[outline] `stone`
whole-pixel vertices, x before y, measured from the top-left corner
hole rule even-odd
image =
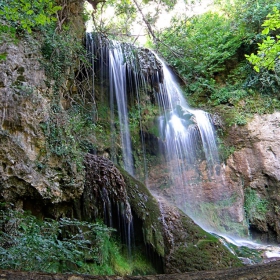
[[[280,140],[280,113],[276,112],[272,114],[262,115],[256,115],[244,126],[233,126],[229,131],[227,139],[228,144],[236,147],[236,151],[227,159],[225,167],[226,181],[232,188],[237,190],[249,188],[255,190],[260,198],[268,201],[268,207],[265,220],[254,219],[250,221],[252,231],[257,237],[266,242],[280,241],[280,229],[279,225],[280,211],[279,212],[280,200],[279,192],[280,184],[280,148],[279,144]],[[254,228],[256,229],[254,233]]]
[[[182,273],[168,274],[155,275],[141,276],[103,276],[79,275],[57,274],[51,274],[36,272],[6,271],[0,271],[2,280],[10,280],[31,280],[29,279],[38,280],[66,280],[72,277],[76,277],[77,279],[90,280],[96,279],[101,280],[225,280],[223,279],[232,280],[254,280],[258,279],[265,280],[279,280],[280,270],[280,261],[276,261],[265,264],[259,265],[254,265],[247,267],[226,269],[222,270],[212,271],[203,271]]]

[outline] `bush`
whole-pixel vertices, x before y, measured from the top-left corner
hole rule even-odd
[[[179,21],[175,19],[172,26],[164,31],[160,34],[161,40],[173,47],[169,49],[161,45],[159,50],[169,63],[175,67],[183,78],[190,79],[196,79],[200,77],[208,78],[212,77],[214,73],[222,71],[226,68],[224,62],[235,54],[241,43],[241,39],[237,30],[233,28],[231,22],[216,13],[209,12],[202,15]]]
[[[39,271],[53,273],[81,273],[97,275],[130,275],[136,273],[147,274],[155,274],[156,272],[152,266],[142,254],[141,249],[133,252],[129,258],[126,248],[113,236],[114,229],[110,228],[99,222],[95,223],[91,223],[74,219],[62,218],[59,221],[51,219],[39,220],[28,212],[11,210],[0,210],[0,269],[13,269],[27,271]]]
[[[89,272],[88,262],[91,262],[98,266],[109,263],[110,252],[110,248],[114,247],[114,255],[120,250],[116,247],[111,237],[112,229],[105,226],[99,223],[90,223],[62,217],[59,221],[48,219],[41,221],[28,213],[10,210],[0,210],[2,231],[0,233],[0,265],[1,269],[12,269],[29,271],[60,272]]]

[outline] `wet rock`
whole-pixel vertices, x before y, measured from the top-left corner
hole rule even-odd
[[[257,217],[251,217],[250,223],[252,232],[254,236],[261,239],[266,242],[280,241],[280,230],[279,223],[280,213],[279,209],[280,201],[279,191],[280,185],[280,148],[279,144],[280,138],[280,112],[266,115],[255,115],[253,119],[245,126],[235,126],[230,129],[228,137],[228,144],[237,147],[236,151],[230,156],[226,163],[225,169],[227,182],[233,189],[240,190],[240,188],[247,189],[251,189],[255,191],[260,199],[268,202],[266,211],[262,220]]]
[[[85,179],[85,186],[81,201],[83,216],[84,219],[92,221],[99,217],[103,217],[109,226],[113,226],[113,212],[115,211],[122,212],[119,208],[124,207],[123,212],[118,214],[125,216],[126,223],[130,223],[132,220],[132,216],[127,194],[126,185],[123,177],[119,170],[114,165],[111,161],[103,157],[90,154],[87,154],[84,161],[85,163],[86,174]]]
[[[127,191],[132,210],[142,224],[144,235],[144,240],[150,244],[158,255],[162,257],[163,261],[163,272],[169,273],[213,269],[219,269],[229,267],[240,266],[241,262],[234,256],[221,244],[219,240],[203,230],[196,224],[189,217],[176,207],[171,205],[162,198],[156,196],[152,196],[145,186],[131,177],[126,172],[122,171],[127,187]],[[145,216],[148,211],[149,216]]]

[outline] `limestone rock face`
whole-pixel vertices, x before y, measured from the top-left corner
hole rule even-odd
[[[84,172],[78,172],[75,163],[63,164],[62,158],[50,153],[43,125],[47,126],[51,117],[51,101],[53,93],[51,89],[46,86],[46,81],[52,85],[53,81],[49,81],[42,68],[41,61],[40,40],[34,40],[40,34],[33,36],[25,35],[15,42],[7,37],[0,46],[0,53],[5,54],[6,58],[0,61],[0,199],[17,205],[21,208],[30,200],[48,201],[52,203],[68,201],[80,197],[83,191]],[[58,12],[57,30],[62,29],[61,24],[67,22],[71,27],[69,32],[77,34],[77,38],[83,39],[85,27],[82,19],[83,1],[71,1],[66,5],[59,0],[57,4],[62,6],[62,10]],[[57,104],[63,110],[62,104]]]
[[[16,45],[11,43],[5,43],[0,46],[0,53],[7,53],[7,59],[0,62],[0,166],[0,196],[6,201],[21,203],[24,197],[39,197],[56,202],[68,200],[82,193],[83,187],[83,173],[77,174],[68,166],[62,166],[59,159],[47,153],[47,148],[46,139],[42,127],[42,123],[47,123],[50,116],[50,93],[44,82],[47,79],[40,65],[39,59],[40,57],[37,45],[26,41],[22,41]]]
[[[230,156],[226,163],[225,170],[228,184],[234,188],[253,189],[262,201],[267,202],[261,218],[251,212],[255,209],[248,209],[251,214],[250,222],[252,231],[258,234],[265,241],[273,241],[276,235],[278,242],[280,239],[280,226],[279,222],[280,214],[280,180],[280,115],[279,111],[268,115],[257,115],[245,126],[232,127],[229,133],[228,140],[229,144],[237,147],[236,151]]]

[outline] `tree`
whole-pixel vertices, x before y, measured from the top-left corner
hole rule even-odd
[[[264,68],[268,70],[274,70],[276,65],[279,61],[280,55],[280,35],[276,34],[278,33],[280,28],[280,10],[276,7],[273,8],[273,13],[268,13],[267,18],[262,25],[264,28],[261,33],[265,37],[262,42],[258,43],[258,47],[257,54],[253,53],[249,55],[245,55],[248,61],[253,65],[255,70],[259,73],[261,68]]]
[[[9,21],[12,27],[16,26],[17,29],[27,30],[30,34],[33,29],[41,25],[45,25],[57,20],[56,13],[61,10],[61,6],[57,6],[54,0],[36,1],[31,2],[27,0],[14,0],[10,1],[4,0],[0,5],[1,10],[0,11],[0,19],[7,21]]]
[[[124,36],[126,41],[130,41],[135,42],[140,35],[136,33],[133,29],[136,23],[147,31],[145,34],[149,35],[153,42],[159,42],[159,39],[157,35],[157,29],[156,24],[158,19],[163,12],[172,10],[175,6],[178,0],[160,0],[158,1],[150,0],[90,0],[88,2],[92,4],[93,8],[93,18],[95,31],[114,38],[115,39],[122,40]],[[199,0],[194,0],[189,2],[185,1],[184,5],[195,5],[193,4],[201,1]],[[108,13],[109,10],[111,13]],[[112,15],[112,11],[114,11]]]

